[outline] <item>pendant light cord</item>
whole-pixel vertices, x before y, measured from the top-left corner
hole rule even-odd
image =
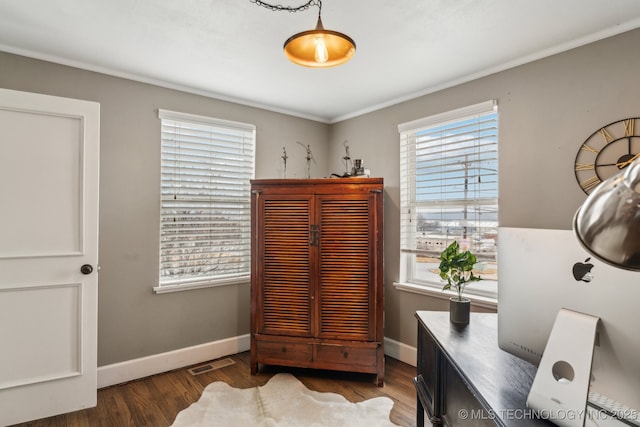
[[[310,0],[306,3],[300,6],[296,7],[291,7],[279,5],[275,5],[265,2],[261,0],[250,0],[250,2],[255,4],[266,8],[273,11],[280,11],[297,12],[306,10],[313,6],[319,6],[319,17],[321,12],[322,4],[321,0]]]

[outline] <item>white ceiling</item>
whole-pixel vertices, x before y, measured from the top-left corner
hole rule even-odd
[[[322,17],[325,28],[346,33],[355,40],[358,48],[353,59],[344,65],[328,69],[309,69],[289,63],[282,50],[283,43],[291,34],[315,28],[318,7],[295,13],[270,11],[247,0],[0,0],[0,50],[175,88],[331,123],[553,54],[635,28],[640,27],[640,0],[323,0]],[[298,6],[307,0],[272,0],[275,5]]]

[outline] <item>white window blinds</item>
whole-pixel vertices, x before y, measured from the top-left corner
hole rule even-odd
[[[161,129],[161,200],[160,261],[160,286],[155,290],[161,292],[177,288],[196,287],[250,280],[250,181],[254,176],[255,126],[174,112],[160,109]]]
[[[409,269],[417,280],[421,279],[419,262],[427,260],[433,261],[448,244],[455,240],[476,254],[480,260],[495,261],[496,243],[498,220],[498,116],[496,102],[490,101],[399,125],[400,140],[401,206],[401,252],[416,255],[411,258],[415,264]]]

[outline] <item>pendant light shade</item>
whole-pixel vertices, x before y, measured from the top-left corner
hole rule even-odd
[[[324,29],[320,16],[315,30],[305,31],[294,35],[287,40],[284,45],[284,52],[288,59],[297,64],[305,67],[322,68],[332,67],[345,63],[352,57],[355,52],[356,46],[354,41],[346,35],[338,32]]]
[[[576,236],[585,249],[597,258],[609,264],[619,268],[635,271],[640,271],[640,160],[636,160],[622,171],[599,184],[576,213],[573,226]]]
[[[316,68],[326,68],[335,66],[345,63],[354,55],[356,48],[355,42],[347,35],[334,31],[324,29],[321,18],[322,0],[310,0],[298,7],[291,7],[268,3],[261,0],[249,0],[253,3],[274,11],[282,11],[295,12],[307,10],[311,6],[319,7],[317,24],[315,29],[298,33],[290,37],[284,44],[284,51],[287,58],[296,64],[307,67]]]

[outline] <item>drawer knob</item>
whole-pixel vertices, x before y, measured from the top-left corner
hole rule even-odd
[[[347,359],[349,354],[348,353],[346,350],[343,354],[343,356],[346,360]]]
[[[284,353],[286,353],[287,350],[286,347],[283,346],[281,351]]]

